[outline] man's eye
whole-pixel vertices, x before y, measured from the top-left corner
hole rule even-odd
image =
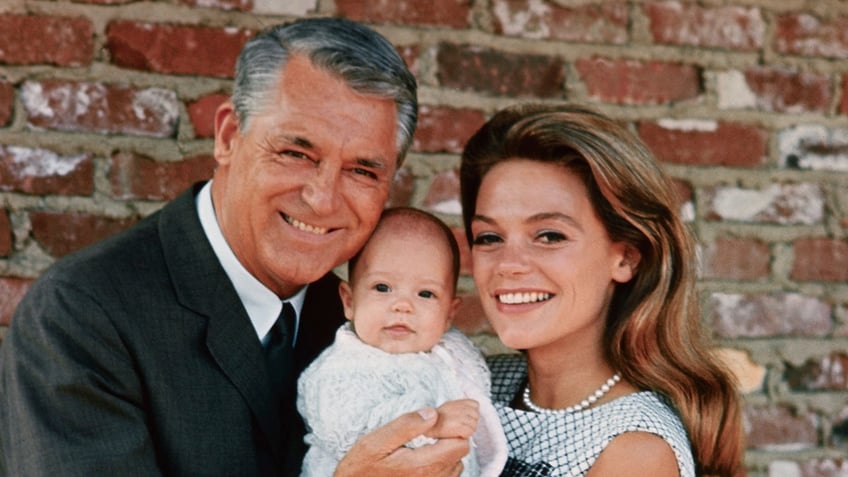
[[[280,154],[284,156],[292,157],[298,159],[304,159],[311,160],[310,156],[300,151],[294,150],[285,150],[280,153]]]
[[[473,240],[472,245],[476,246],[493,244],[501,241],[500,237],[496,234],[492,233],[482,233],[474,236]]]
[[[355,174],[363,176],[372,179],[377,179],[377,173],[376,175],[373,171],[366,169],[357,167],[357,168],[352,169]]]
[[[391,288],[386,284],[380,283],[374,286],[375,290],[382,293],[389,292]]]
[[[425,298],[434,298],[435,296],[436,295],[432,292],[428,290],[423,290],[418,293],[419,298],[420,297]]]

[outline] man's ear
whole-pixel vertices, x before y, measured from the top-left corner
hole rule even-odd
[[[220,105],[216,111],[214,119],[215,125],[215,133],[214,156],[219,165],[224,165],[229,163],[236,148],[236,143],[240,137],[239,121],[232,102],[226,101]]]
[[[628,243],[623,242],[619,242],[613,245],[618,249],[618,255],[617,260],[613,267],[613,271],[612,276],[613,280],[619,283],[625,283],[631,280],[636,273],[641,259],[641,254],[637,248]]]
[[[346,281],[341,281],[339,284],[339,294],[343,305],[345,317],[349,320],[353,320],[352,291],[350,284]]]

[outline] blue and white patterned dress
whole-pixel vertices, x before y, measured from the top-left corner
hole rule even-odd
[[[681,477],[695,477],[694,463],[687,434],[676,412],[664,399],[654,392],[646,391],[626,395],[609,402],[569,414],[547,415],[512,408],[508,405],[526,381],[527,369],[525,358],[521,355],[500,355],[488,358],[492,379],[492,397],[507,438],[509,459],[500,477],[584,476],[613,438],[625,432],[636,431],[653,433],[663,438],[674,451]]]

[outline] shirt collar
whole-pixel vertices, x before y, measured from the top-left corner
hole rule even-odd
[[[212,180],[205,184],[196,198],[196,204],[202,228],[224,270],[234,287],[238,296],[244,307],[259,339],[263,340],[281,312],[283,301],[273,292],[247,271],[234,254],[223,235],[215,214],[211,194],[211,188]],[[307,286],[303,286],[295,295],[286,299],[295,309],[296,316],[295,337],[299,326],[300,316],[304,301]]]

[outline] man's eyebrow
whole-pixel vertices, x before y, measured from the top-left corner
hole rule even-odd
[[[386,161],[381,158],[358,158],[356,162],[360,165],[371,168],[378,169],[386,169]]]
[[[312,142],[305,138],[300,136],[283,136],[283,139],[287,142],[291,143],[297,146],[302,147],[306,149],[314,149],[314,146]]]

